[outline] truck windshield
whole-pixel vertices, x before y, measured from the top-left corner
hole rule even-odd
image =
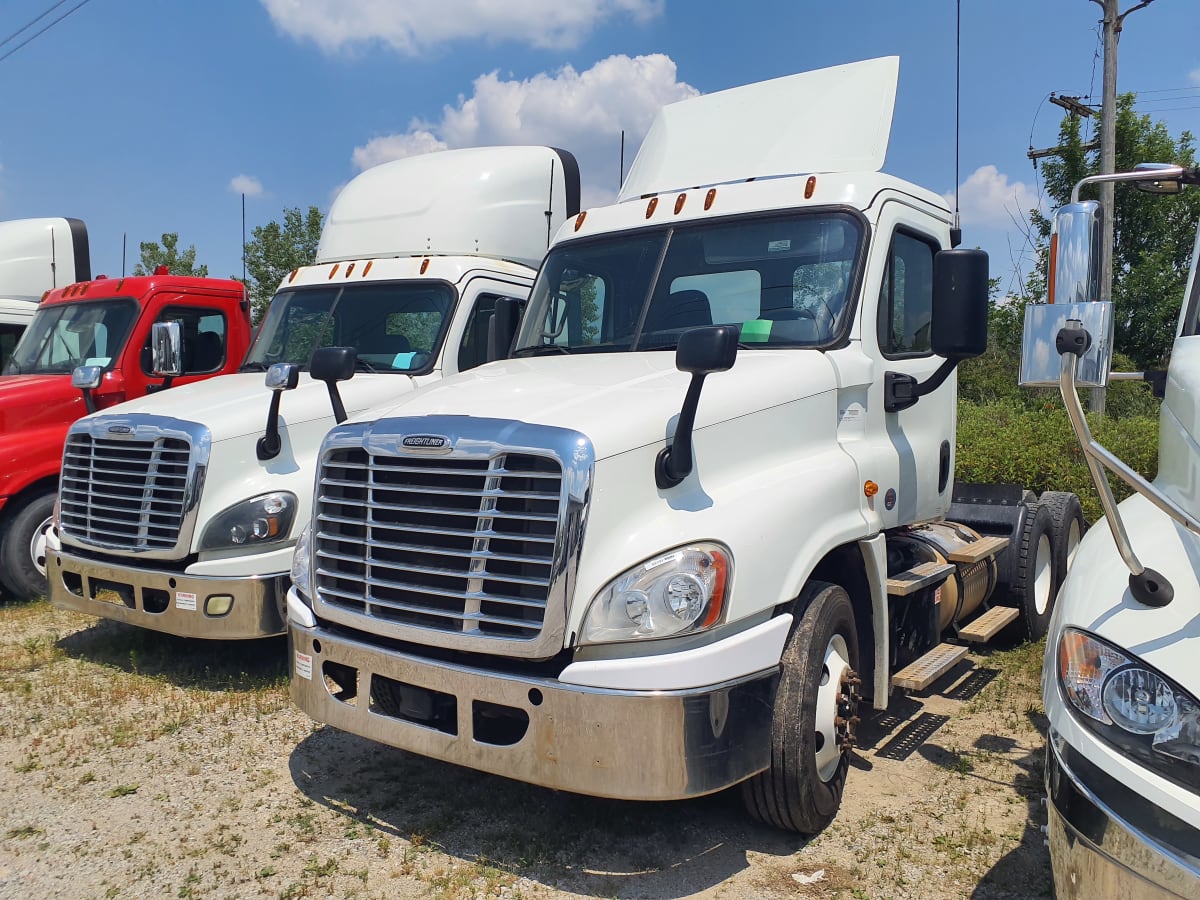
[[[350,346],[356,348],[361,369],[382,372],[413,372],[427,368],[436,357],[456,299],[454,290],[446,283],[382,283],[378,282],[331,287],[301,288],[280,291],[273,300],[242,370],[261,370],[275,363],[294,363],[306,366],[313,351],[319,347]]]
[[[850,213],[824,211],[693,224],[564,244],[551,250],[537,280],[516,343],[516,356],[550,352],[603,352],[675,348],[682,331],[703,325],[738,324],[742,342],[750,346],[821,346],[830,343],[854,311],[848,299],[860,255],[862,224]]]
[[[131,297],[98,301],[74,302],[40,306],[5,366],[4,374],[67,374],[79,365],[98,365],[108,370],[119,356],[138,311],[138,304]]]

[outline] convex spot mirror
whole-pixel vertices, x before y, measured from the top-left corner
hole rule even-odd
[[[1090,347],[1079,358],[1075,371],[1076,387],[1106,387],[1112,358],[1113,336],[1112,303],[1094,301],[1076,303],[1030,304],[1025,311],[1019,383],[1022,387],[1055,387],[1060,384],[1061,358],[1056,345],[1058,334],[1070,319],[1078,320],[1091,337]]]
[[[940,250],[934,257],[932,315],[930,336],[933,352],[947,359],[956,361],[979,356],[987,350],[987,337],[989,293],[988,275],[989,269],[987,252],[975,249]]]
[[[265,376],[265,387],[272,391],[286,391],[295,389],[298,385],[300,366],[290,363],[277,363],[270,366]]]
[[[151,328],[151,369],[155,376],[177,376],[183,373],[182,360],[182,328],[179,321],[155,322]]]
[[[82,390],[93,390],[99,387],[102,377],[103,367],[96,365],[83,365],[75,368],[72,373],[71,383],[74,388]]]

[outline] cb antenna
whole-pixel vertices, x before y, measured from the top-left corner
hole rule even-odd
[[[960,217],[960,201],[961,187],[959,169],[960,139],[960,126],[959,122],[961,95],[961,0],[956,0],[956,77],[955,96],[956,100],[955,121],[955,205],[953,225],[950,236],[951,240],[951,247],[957,247],[961,243],[962,235]]]
[[[549,195],[548,200],[548,207],[545,212],[547,228],[547,236],[546,243],[549,248],[552,236],[554,176],[555,164],[552,158],[550,166]]]
[[[622,128],[620,135],[620,154],[619,175],[618,192],[623,184],[624,174],[624,161],[625,139],[625,132]]]

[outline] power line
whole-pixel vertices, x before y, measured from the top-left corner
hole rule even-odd
[[[81,1],[57,18],[53,20],[20,43],[0,56],[0,62],[2,62],[38,37],[82,7],[87,4],[91,0],[79,0]],[[30,26],[27,26],[20,31],[23,31]],[[44,17],[45,13],[39,18]]]
[[[68,0],[57,0],[57,1],[29,22],[2,40],[0,40],[0,47],[8,43],[35,24],[59,6],[63,5]]]

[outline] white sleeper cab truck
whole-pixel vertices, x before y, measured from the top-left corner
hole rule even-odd
[[[286,581],[297,534],[309,519],[316,453],[334,422],[484,361],[490,320],[499,300],[525,300],[552,229],[579,210],[578,169],[570,153],[545,147],[500,147],[458,150],[413,157],[371,168],[351,181],[335,199],[322,235],[316,264],[291,272],[273,299],[239,374],[220,377],[85,417],[72,426],[66,442],[55,527],[47,537],[49,596],[55,605],[183,636],[242,639],[284,633]],[[308,368],[318,347],[336,364],[324,373]]]
[[[899,60],[884,58],[742,87],[666,106],[651,129],[614,206],[587,210],[560,227],[530,296],[507,357],[333,428],[320,451],[312,525],[298,540],[288,601],[293,699],[315,719],[403,749],[553,788],[615,798],[658,800],[699,796],[743,781],[752,814],[782,828],[813,833],[828,824],[839,805],[863,692],[884,709],[893,685],[921,688],[968,652],[940,635],[957,623],[959,636],[981,635],[1018,617],[1018,608],[987,606],[1004,568],[996,558],[1011,540],[946,521],[953,497],[957,361],[985,349],[987,255],[951,249],[951,214],[938,194],[880,173],[891,122]],[[1021,506],[1039,525],[1019,566],[1041,615],[1055,569],[1046,509],[1030,500]]]
[[[1085,179],[1054,219],[1054,304],[1028,308],[1022,363],[1023,384],[1058,384],[1102,503],[1108,527],[1096,526],[1085,535],[1061,589],[1047,637],[1043,677],[1044,702],[1049,723],[1046,774],[1049,842],[1056,893],[1061,898],[1130,897],[1200,897],[1200,274],[1200,237],[1198,233],[1176,338],[1171,352],[1160,419],[1159,470],[1151,484],[1092,438],[1075,387],[1102,387],[1112,378],[1144,378],[1163,385],[1162,373],[1109,373],[1114,321],[1110,304],[1092,301],[1098,294],[1100,212],[1096,201],[1078,202],[1079,188],[1098,181],[1130,181],[1155,192],[1177,192],[1186,184],[1200,185],[1200,169],[1147,163],[1133,171]],[[1112,472],[1135,492],[1117,506],[1106,476]]]
[[[32,318],[43,293],[56,287],[90,280],[90,252],[86,226],[81,220],[68,218],[35,218],[0,222],[0,372]]]

